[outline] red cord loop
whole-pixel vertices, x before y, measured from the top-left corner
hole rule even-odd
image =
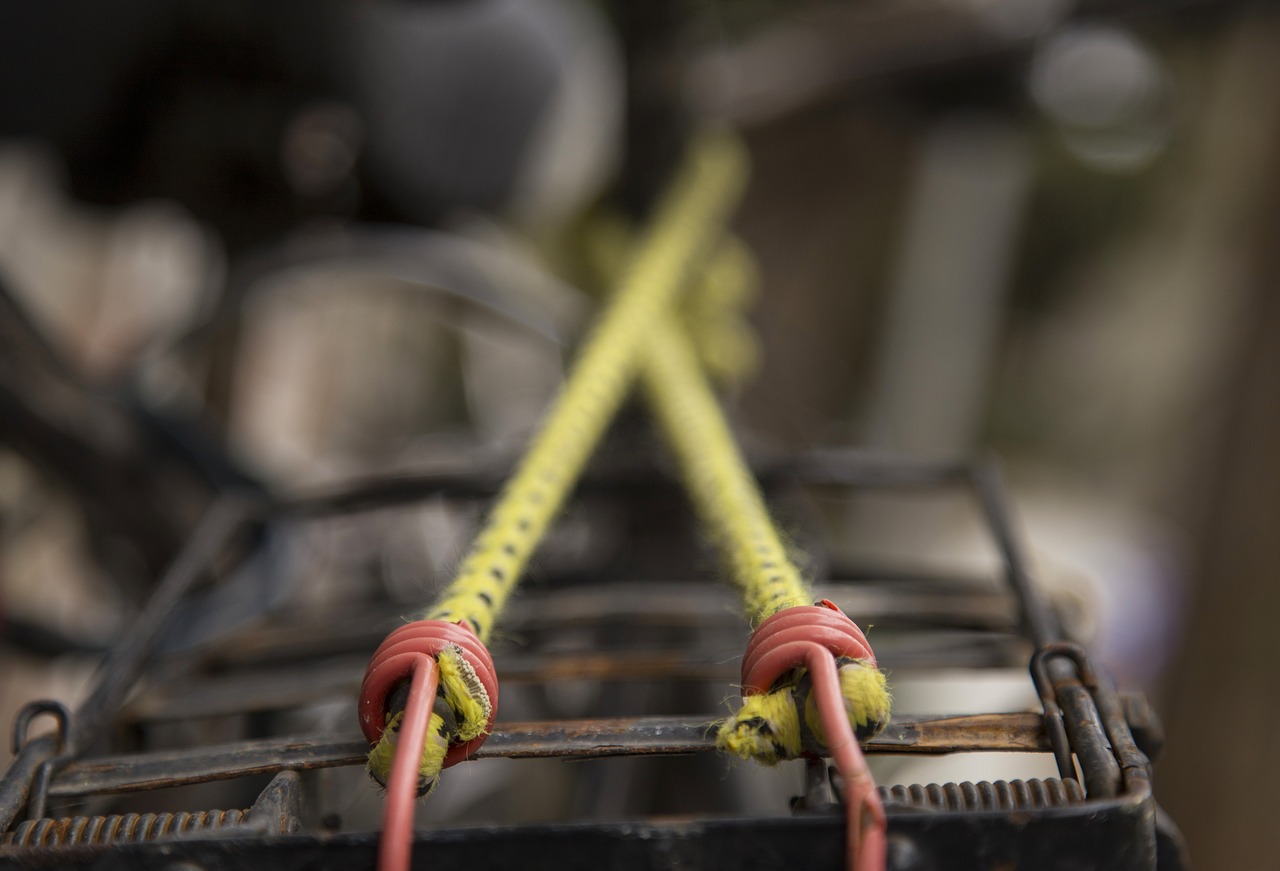
[[[742,666],[742,684],[744,696],[768,692],[776,680],[791,669],[805,665],[804,644],[817,643],[837,657],[848,657],[866,662],[870,667],[876,667],[876,660],[870,645],[861,629],[829,600],[823,600],[821,605],[792,607],[778,612],[759,625],[754,632],[744,654]]]
[[[847,834],[847,866],[850,871],[885,871],[887,855],[887,819],[872,777],[846,713],[835,659],[848,656],[876,668],[875,655],[860,628],[831,602],[823,599],[818,606],[801,606],[782,610],[764,621],[754,632],[743,657],[742,680],[744,696],[768,692],[778,678],[797,667],[808,669],[829,753],[845,783]]]
[[[418,655],[424,654],[433,658],[452,644],[461,649],[463,657],[473,668],[488,696],[490,711],[485,733],[470,741],[449,747],[443,767],[449,767],[473,754],[484,742],[496,716],[498,697],[498,681],[492,659],[486,647],[466,624],[432,620],[409,623],[391,632],[375,652],[365,673],[358,705],[358,713],[362,732],[371,744],[379,741],[385,728],[387,699],[398,684],[410,678]]]

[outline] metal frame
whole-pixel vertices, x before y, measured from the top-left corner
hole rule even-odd
[[[379,640],[377,620],[318,640],[288,626],[255,635],[253,644],[217,651],[230,676],[181,689],[162,680],[137,694],[172,610],[197,584],[252,547],[246,536],[266,524],[337,516],[432,498],[475,499],[488,496],[502,477],[492,465],[437,474],[366,481],[320,494],[278,500],[227,498],[214,505],[166,574],[135,624],[106,655],[87,698],[73,713],[53,702],[32,702],[15,723],[15,757],[0,785],[0,837],[21,843],[42,825],[46,844],[70,836],[79,846],[0,846],[0,867],[131,868],[183,868],[370,867],[377,833],[298,833],[296,770],[361,764],[366,746],[355,731],[339,735],[284,735],[190,749],[107,754],[101,738],[122,724],[297,705],[310,698],[351,696],[365,658]],[[1176,833],[1158,814],[1151,792],[1149,755],[1158,751],[1158,731],[1140,699],[1119,694],[1082,649],[1064,639],[1056,614],[1033,584],[995,464],[927,464],[842,450],[756,462],[764,484],[891,490],[968,489],[975,497],[1000,556],[1006,593],[993,595],[951,577],[918,584],[845,586],[874,614],[936,627],[920,636],[940,638],[939,647],[914,650],[921,664],[947,660],[979,666],[1029,660],[1043,712],[947,717],[900,717],[866,747],[869,753],[941,754],[988,750],[1052,753],[1059,767],[1058,780],[882,789],[890,820],[893,869],[1046,868],[1176,869],[1186,865]],[[624,823],[422,829],[416,835],[414,860],[526,869],[580,867],[839,867],[844,823],[833,802],[840,789],[822,762],[809,761],[805,793],[794,801],[793,814],[759,819],[692,818]],[[260,801],[277,810],[273,824],[245,824],[252,811],[222,824],[198,825],[167,816],[110,843],[102,818],[39,823],[47,801],[61,801],[280,771]],[[479,758],[597,757],[704,753],[715,749],[706,717],[643,717],[498,724]],[[700,625],[727,613],[717,591],[704,585],[566,585],[522,599],[508,619],[532,633],[545,623],[543,597],[561,597],[563,621],[586,623],[605,604],[630,621]],[[732,680],[732,664],[705,662],[694,650],[663,653],[603,651],[587,658],[539,655],[498,663],[503,679],[536,683],[558,678]],[[581,491],[608,494],[657,485],[651,470],[612,468],[592,472]],[[326,665],[297,696],[272,694],[322,653]],[[45,714],[56,719],[55,734],[26,740],[29,721]],[[235,665],[268,662],[275,671],[238,676]]]

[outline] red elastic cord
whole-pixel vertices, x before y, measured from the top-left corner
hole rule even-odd
[[[804,666],[809,672],[829,753],[845,783],[847,823],[847,867],[853,871],[884,871],[886,865],[887,819],[873,779],[848,718],[840,686],[835,657],[852,657],[875,667],[875,657],[862,631],[830,601],[823,600],[820,606],[794,607],[778,612],[757,627],[744,654],[742,672],[743,694],[750,695],[768,692],[776,680],[791,669]]]
[[[410,679],[410,687],[387,784],[387,795],[378,864],[379,871],[406,871],[410,868],[414,807],[417,791],[419,765],[437,690],[438,678],[435,657],[448,646],[457,646],[476,673],[490,700],[490,713],[484,734],[466,743],[450,747],[443,764],[446,768],[468,757],[484,742],[496,716],[498,693],[497,675],[486,647],[467,626],[439,621],[419,621],[395,629],[380,645],[366,670],[357,709],[362,731],[372,745],[378,741],[385,730],[388,696],[402,682]]]
[[[434,659],[424,654],[409,654],[413,659],[410,689],[387,782],[382,835],[379,844],[378,871],[406,871],[410,869],[415,802],[418,790],[419,766],[437,689],[438,675]]]

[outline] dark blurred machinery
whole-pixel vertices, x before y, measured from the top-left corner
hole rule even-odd
[[[73,193],[90,203],[119,204],[154,197],[175,199],[216,228],[233,250],[263,243],[314,217],[429,223],[456,209],[499,210],[534,194],[542,173],[566,173],[553,165],[568,159],[578,186],[596,181],[605,167],[599,155],[613,152],[621,72],[599,20],[582,5],[547,2],[413,3],[164,3],[130,0],[110,6],[75,1],[46,7],[8,6],[0,15],[6,50],[0,74],[12,85],[0,100],[0,136],[38,139],[52,145],[64,159]]]

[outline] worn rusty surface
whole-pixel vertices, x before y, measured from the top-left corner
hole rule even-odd
[[[1039,646],[1042,713],[898,717],[867,746],[868,753],[934,755],[986,751],[1049,753],[1056,734],[1066,759],[1063,780],[928,785],[887,789],[893,835],[939,867],[953,867],[958,856],[974,858],[973,867],[1053,868],[1045,860],[1107,856],[1106,864],[1061,866],[1152,869],[1156,846],[1146,758],[1137,749],[1114,688],[1093,674],[1083,653],[1065,655],[1051,608],[1035,591],[1001,497],[998,479],[978,469],[959,476],[975,486],[1006,570],[1004,579],[893,575],[873,566],[837,575],[858,580],[819,588],[875,626],[880,662],[900,673],[914,667],[985,668],[1023,662]],[[748,633],[726,589],[708,584],[667,581],[594,585],[559,578],[546,592],[532,591],[513,604],[509,626],[521,644],[494,649],[505,682],[535,684],[592,681],[628,691],[627,681],[735,681],[738,646]],[[60,850],[0,851],[0,867],[59,867],[72,852],[96,868],[137,868],[154,859],[164,868],[180,853],[203,867],[343,867],[371,864],[371,840],[292,839],[298,824],[298,770],[363,765],[367,744],[353,733],[265,738],[226,744],[73,761],[54,775],[49,795],[63,799],[87,798],[276,772],[291,780],[254,810],[270,825],[242,835],[209,832],[190,841],[167,839],[163,845],[95,841]],[[237,634],[215,648],[172,659],[122,711],[119,704],[134,691],[154,628],[148,620],[108,658],[106,673],[72,725],[87,736],[101,732],[106,715],[114,725],[289,709],[354,693],[369,652],[399,614],[382,611],[352,614],[318,632],[315,623],[296,620]],[[509,837],[510,857],[522,866],[559,831],[577,851],[599,834],[598,849],[639,861],[661,855],[661,867],[679,850],[719,867],[796,865],[795,847],[811,823],[803,810],[794,818],[723,827],[703,818],[648,829],[543,826],[521,833],[431,835],[433,864],[441,849],[492,860],[494,838]],[[713,753],[714,717],[645,717],[498,724],[477,757],[593,759]],[[840,849],[841,817],[828,813],[830,792],[815,789],[808,805],[822,819],[823,848],[808,864],[830,866]],[[94,818],[36,821],[41,844],[87,837]],[[18,765],[0,785],[5,810],[20,812],[30,772]],[[208,548],[201,567],[194,556],[175,573],[192,577],[211,567],[215,548]],[[548,640],[567,627],[582,630],[569,650]],[[755,837],[753,846],[733,852],[724,845]],[[1078,757],[1089,801],[1074,779]],[[137,820],[128,831],[155,829]],[[578,770],[598,773],[608,766],[590,765]]]
[[[164,787],[277,771],[363,764],[368,744],[356,735],[323,735],[306,737],[261,739],[214,746],[85,760],[66,766],[49,789],[52,796],[66,797]],[[714,722],[710,719],[640,717],[499,724],[475,758],[582,758],[700,753],[714,751]],[[976,751],[1044,752],[1048,749],[1040,716],[1031,712],[936,718],[901,717],[865,746],[869,753],[939,754]]]
[[[13,832],[4,834],[1,845],[17,848],[41,848],[141,842],[240,825],[245,821],[246,811],[233,809],[195,812],[131,814],[34,820],[22,823]]]
[[[943,754],[961,752],[1001,751],[1024,752],[1046,752],[1051,749],[1045,736],[1041,714],[1021,713],[972,715],[948,717],[896,717],[882,733],[864,745],[869,753],[888,753]]]

